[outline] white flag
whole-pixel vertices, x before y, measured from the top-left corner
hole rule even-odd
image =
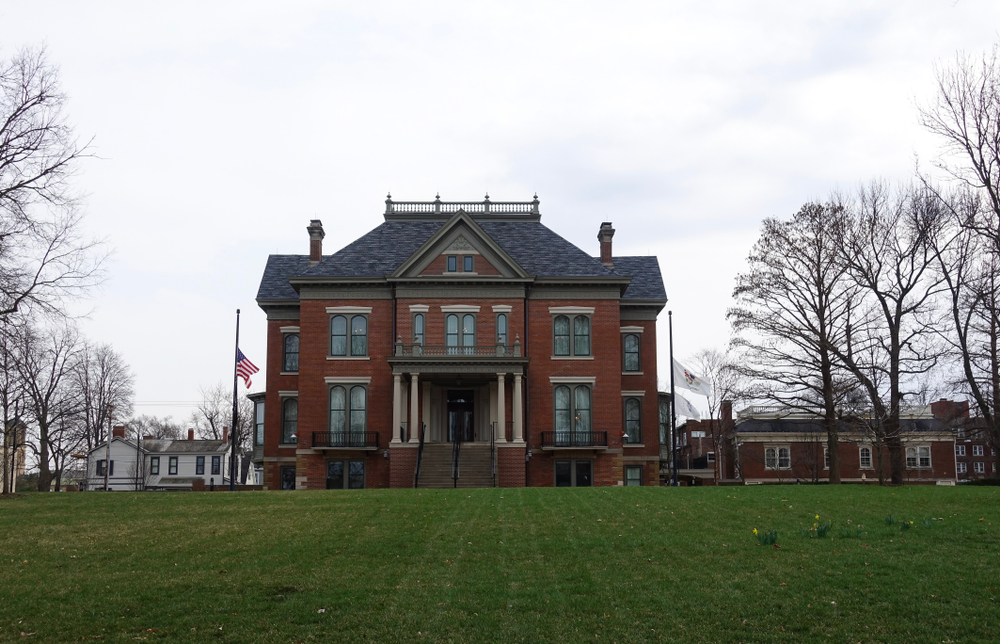
[[[678,394],[676,394],[676,412],[678,415],[700,420],[700,412],[693,406],[691,402]]]
[[[675,387],[685,388],[695,393],[705,396],[711,396],[711,382],[704,378],[698,376],[675,360],[673,362],[673,377]]]

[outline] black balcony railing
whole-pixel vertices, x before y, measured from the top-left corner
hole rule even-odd
[[[593,432],[542,432],[541,447],[607,447],[607,431],[595,431]]]
[[[313,448],[378,448],[378,432],[313,432]]]

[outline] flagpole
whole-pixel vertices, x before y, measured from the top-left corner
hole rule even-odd
[[[235,477],[236,437],[238,417],[238,405],[237,401],[238,391],[238,377],[237,372],[239,360],[239,332],[240,310],[236,310],[236,345],[234,357],[233,402],[232,415],[232,419],[230,431],[231,448],[230,465],[230,491],[235,491]]]
[[[678,486],[676,444],[676,397],[674,379],[674,366],[673,347],[672,324],[672,311],[668,311],[669,346],[670,360],[670,389],[671,393],[670,408],[671,432],[671,448],[672,470],[673,477],[672,486]]]

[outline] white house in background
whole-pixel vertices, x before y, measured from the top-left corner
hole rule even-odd
[[[113,491],[158,490],[187,490],[200,481],[207,487],[229,485],[228,471],[231,452],[226,429],[223,440],[194,440],[193,431],[189,430],[187,440],[158,439],[145,438],[137,442],[125,438],[125,427],[114,428],[110,449],[110,459],[107,458],[107,443],[101,443],[87,454],[87,490],[104,490],[105,468],[108,461],[108,488]]]

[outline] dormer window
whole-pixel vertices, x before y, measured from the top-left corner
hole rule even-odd
[[[458,268],[458,256],[453,255],[449,255],[447,258],[447,272],[457,272]]]
[[[470,255],[464,255],[463,258],[463,272],[469,273],[474,272],[474,256]]]

